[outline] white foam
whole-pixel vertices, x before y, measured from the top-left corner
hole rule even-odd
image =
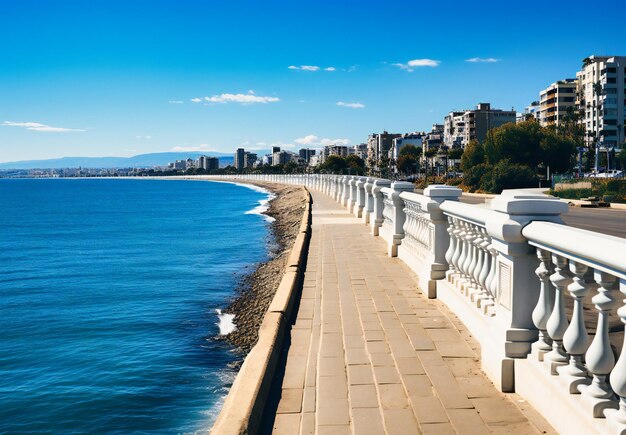
[[[216,309],[216,311],[219,321],[217,325],[219,328],[220,332],[219,334],[223,336],[230,334],[236,330],[236,325],[234,324],[234,320],[235,314],[222,313],[222,309]]]
[[[259,201],[259,205],[253,209],[246,212],[246,214],[254,214],[263,215],[266,221],[271,223],[275,221],[275,218],[264,214],[269,210],[269,205],[270,201],[276,197],[275,195],[268,192],[265,193],[268,193],[268,198]]]

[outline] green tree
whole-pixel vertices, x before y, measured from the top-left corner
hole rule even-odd
[[[400,172],[406,174],[411,174],[419,172],[418,159],[410,155],[401,155],[398,159],[397,163],[397,167]]]
[[[505,189],[511,189],[532,187],[536,187],[538,178],[534,171],[529,167],[525,165],[510,162],[506,159],[501,161],[488,169],[481,178],[480,183],[481,190],[493,193],[500,193]]]
[[[463,154],[463,149],[459,147],[452,147],[448,152],[448,158],[452,160],[456,160],[461,159],[461,158]]]
[[[409,144],[402,147],[399,153],[399,158],[403,156],[412,157],[415,159],[419,159],[422,153],[422,148],[414,145]]]
[[[535,168],[540,161],[541,149],[540,145],[543,134],[540,124],[533,120],[517,123],[508,123],[496,128],[490,129],[483,144],[486,163],[494,165],[502,160],[508,159],[512,163],[524,164]]]
[[[320,170],[324,170],[336,174],[342,174],[347,167],[346,159],[336,155],[332,155],[325,159],[325,161],[320,166]]]
[[[483,146],[478,142],[476,140],[472,140],[465,148],[462,154],[461,159],[461,168],[463,171],[467,171],[471,168],[477,165],[484,163],[485,159],[484,150]]]
[[[567,172],[573,165],[577,149],[575,142],[566,136],[558,134],[555,130],[544,129],[540,144],[541,155],[540,159],[542,164],[549,166],[553,173],[560,173]]]
[[[365,161],[356,155],[352,154],[345,158],[346,167],[350,172],[351,174],[362,175],[365,173]]]

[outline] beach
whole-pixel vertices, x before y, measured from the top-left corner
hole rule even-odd
[[[233,300],[223,312],[234,315],[235,330],[223,338],[237,347],[242,353],[247,354],[257,341],[259,327],[285,271],[286,264],[291,248],[299,230],[305,206],[306,197],[302,188],[298,186],[259,182],[250,183],[270,191],[274,197],[269,204],[269,208],[264,214],[272,218],[271,231],[275,245],[270,260],[259,264],[252,273],[246,276],[242,281]]]

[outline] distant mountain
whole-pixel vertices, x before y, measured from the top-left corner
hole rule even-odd
[[[143,167],[164,166],[171,162],[188,158],[195,159],[202,155],[214,156],[220,158],[220,166],[225,166],[233,163],[233,154],[210,152],[211,153],[189,152],[163,152],[137,155],[132,157],[66,157],[54,159],[40,160],[29,160],[12,162],[0,163],[0,169],[49,169],[72,168],[80,167],[85,168],[114,168]]]

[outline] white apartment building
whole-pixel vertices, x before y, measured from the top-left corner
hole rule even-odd
[[[479,103],[475,109],[458,112],[450,112],[444,119],[444,132],[443,144],[449,147],[458,146],[463,148],[468,145],[470,141],[475,140],[482,142],[486,137],[489,130],[510,122],[516,123],[516,112],[513,110],[509,111],[498,109],[492,109],[489,103]]]
[[[522,122],[531,117],[541,123],[541,112],[540,110],[541,106],[539,101],[533,101],[529,106],[525,107],[524,112],[517,113],[516,120],[517,123]]]
[[[555,125],[560,125],[561,121],[566,114],[569,108],[576,109],[576,101],[577,79],[563,79],[552,84],[540,92],[540,106],[539,121],[542,126]]]
[[[625,91],[626,83],[626,56],[592,56],[583,60],[583,69],[576,74],[578,82],[578,105],[584,113],[583,120],[586,132],[586,143],[590,144],[599,141],[604,147],[620,147],[624,144],[625,138],[626,112],[625,113],[626,99]]]

